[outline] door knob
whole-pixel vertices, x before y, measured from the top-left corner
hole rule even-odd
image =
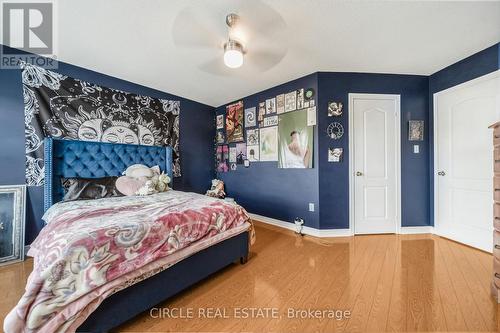
[[[440,176],[444,176],[447,174],[443,171],[439,171],[437,174]]]
[[[364,174],[361,172],[357,171],[356,174],[356,176],[361,176]]]

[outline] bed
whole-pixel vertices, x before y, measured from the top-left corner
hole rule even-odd
[[[64,195],[60,178],[98,178],[110,176],[119,176],[126,167],[133,164],[158,165],[163,172],[172,177],[172,151],[170,147],[145,146],[49,139],[45,139],[45,173],[44,206],[47,211],[45,215],[57,221],[65,218],[64,223],[52,222],[44,228],[51,236],[58,227],[70,237],[80,237],[78,232],[86,234],[86,223],[79,224],[77,229],[68,220],[79,221],[84,214],[89,221],[102,211],[123,221],[137,215],[130,215],[130,206],[144,208],[147,216],[163,213],[158,220],[163,221],[179,220],[182,228],[182,219],[188,219],[183,215],[194,214],[192,218],[205,218],[213,223],[209,228],[211,237],[202,237],[197,224],[183,230],[189,230],[192,243],[183,248],[169,238],[169,251],[177,251],[167,256],[158,253],[168,250],[159,247],[143,254],[144,258],[128,250],[137,246],[131,246],[122,252],[124,257],[133,258],[124,265],[120,263],[115,267],[126,268],[127,274],[106,282],[103,286],[111,285],[107,289],[100,285],[83,297],[74,302],[87,302],[83,311],[78,312],[78,318],[70,311],[65,315],[69,324],[57,328],[64,331],[68,328],[82,332],[106,332],[154,306],[223,268],[239,260],[244,265],[248,257],[250,234],[248,220],[241,222],[246,213],[243,208],[233,204],[199,195],[174,191],[168,191],[155,197],[137,199],[131,198],[109,198],[80,203],[56,205]],[[17,307],[18,316],[34,304],[22,300],[30,296],[28,289]],[[171,209],[158,206],[158,202],[173,202],[182,201],[183,205],[178,205]],[[108,276],[115,265],[99,263],[100,267],[106,267]],[[238,218],[238,226],[230,229],[231,217]],[[141,260],[145,262],[147,257],[150,261],[134,269],[129,268]],[[140,242],[153,242],[161,232],[157,231],[151,238]],[[85,277],[89,275],[100,277],[95,271],[87,270]],[[90,239],[97,242],[100,238],[93,231]],[[223,209],[225,214],[214,216],[216,209]],[[99,258],[99,247],[96,254],[92,252],[92,259]],[[38,251],[49,249],[38,244]],[[60,238],[49,240],[54,243],[61,242]],[[105,229],[104,234],[108,237],[111,229]],[[124,233],[125,241],[129,241],[130,235]],[[119,210],[113,200],[120,201]],[[184,206],[190,206],[188,213]],[[219,221],[222,215],[224,222]]]

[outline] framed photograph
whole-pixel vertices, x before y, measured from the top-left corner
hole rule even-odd
[[[279,138],[278,143],[279,143],[278,154],[279,152],[278,167],[281,168],[313,168],[313,146],[314,128],[307,125],[307,110],[303,109],[298,111],[283,114],[279,116],[278,134]]]
[[[243,102],[239,100],[239,102],[226,106],[226,138],[228,143],[239,142],[243,141],[244,137],[243,120],[244,115],[243,106]]]
[[[246,155],[247,151],[246,146],[247,148],[246,143],[237,143],[236,146],[236,164],[243,164],[244,160],[247,159]]]
[[[256,116],[256,107],[252,107],[244,110],[245,118],[245,127],[252,127],[256,126],[257,117]]]
[[[25,210],[26,196],[26,188],[23,184],[16,186],[0,186],[0,265],[24,261]]]
[[[342,115],[343,104],[340,102],[329,102],[328,105],[328,115],[329,117],[333,117],[333,116],[337,117]]]
[[[285,109],[285,95],[283,94],[281,94],[276,96],[276,105],[277,113],[279,114],[284,113]]]
[[[266,107],[265,102],[261,102],[259,103],[258,114],[258,118],[259,126],[261,126],[265,115],[266,113]]]
[[[292,91],[292,92],[285,94],[285,108],[284,112],[288,112],[296,110],[297,106],[297,91]]]
[[[220,114],[222,115],[217,115],[216,120],[216,125],[217,129],[223,129],[224,127],[224,115]]]
[[[266,114],[275,114],[276,112],[276,100],[275,98],[271,98],[266,100]]]
[[[329,148],[328,153],[328,162],[341,162],[342,160],[343,152],[343,148]]]
[[[256,162],[254,161],[259,161],[259,145],[247,145],[247,152],[246,157],[247,155],[247,161],[251,161]]]
[[[304,89],[302,88],[298,90],[297,91],[297,98],[296,107],[297,109],[301,109],[304,108]]]
[[[223,131],[217,131],[216,143],[218,144],[222,144],[225,143],[225,136]]]
[[[237,154],[236,147],[229,147],[229,163],[236,163],[236,158]]]
[[[422,120],[410,120],[408,123],[408,140],[411,141],[423,141],[424,139],[424,121]]]

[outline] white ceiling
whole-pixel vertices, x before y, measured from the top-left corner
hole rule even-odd
[[[254,6],[250,0],[170,0],[166,1],[154,0],[64,0],[58,2],[58,56],[60,60],[211,105],[217,106],[316,71],[368,72],[429,75],[453,63],[500,41],[500,2],[398,1],[265,0],[260,3],[255,0],[255,17],[244,17],[250,21],[255,20],[265,35],[272,22],[259,21],[272,12],[282,17],[282,30],[273,36],[283,45],[286,53],[279,63],[264,72],[244,65],[241,69],[231,70],[225,75],[213,74],[203,70],[203,64],[217,57],[222,64],[222,49],[218,48],[226,33],[224,18],[227,13],[234,11],[238,13],[241,5]],[[193,29],[201,22],[212,26],[218,33],[207,33],[198,37],[214,40],[206,41],[214,47],[201,49],[175,46],[174,24],[180,13],[196,9],[204,15],[196,22],[192,22]],[[186,30],[186,36],[200,33]],[[247,58],[253,53],[249,44]]]

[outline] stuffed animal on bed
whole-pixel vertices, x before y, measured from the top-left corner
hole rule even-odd
[[[167,191],[170,180],[169,176],[161,172],[159,166],[150,167],[140,164],[137,164],[130,166],[123,172],[123,176],[118,178],[116,181],[116,188],[123,194],[127,196],[137,195],[142,196]]]
[[[220,198],[224,198],[226,194],[225,195],[224,186],[224,182],[220,180],[216,179],[213,179],[211,189],[206,192],[206,195],[212,197]]]

